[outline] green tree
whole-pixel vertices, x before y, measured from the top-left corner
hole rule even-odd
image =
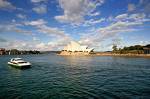
[[[113,45],[112,49],[114,50],[112,51],[117,51],[117,45]]]

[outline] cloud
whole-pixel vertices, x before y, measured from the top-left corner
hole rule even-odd
[[[85,21],[84,24],[81,25],[85,26],[89,26],[97,24],[102,22],[105,21],[105,18],[103,18],[96,20],[92,19],[88,20]]]
[[[129,19],[137,20],[138,21],[147,19],[145,17],[147,16],[143,13],[136,13],[131,15],[130,14]]]
[[[121,14],[115,17],[117,20],[126,19],[128,16],[128,14],[124,13],[126,14]]]
[[[39,14],[43,14],[47,13],[47,6],[45,5],[39,5],[41,6],[37,6],[32,9],[34,11]]]
[[[31,0],[31,2],[35,3],[44,2],[48,0]]]
[[[38,27],[38,31],[42,33],[46,33],[46,34],[58,36],[63,37],[67,36],[64,31],[57,29],[59,28],[49,27],[45,25],[40,26],[42,27]]]
[[[24,22],[25,25],[28,25],[33,26],[37,28],[38,32],[43,33],[51,34],[58,35],[62,35],[60,36],[64,35],[64,31],[60,31],[58,28],[50,27],[46,25],[47,22],[42,19],[39,19],[37,20]]]
[[[66,33],[64,33],[66,32],[56,27],[53,27],[47,26],[47,22],[42,19],[39,19],[37,20],[24,22],[25,25],[32,26],[36,28],[37,32],[46,34],[53,37],[54,38],[58,38],[56,39],[60,38],[58,39],[66,38],[66,40],[68,40],[72,38]]]
[[[11,24],[0,24],[0,32],[3,33],[8,32],[12,32],[21,33],[25,35],[31,35],[33,33],[31,31],[25,30],[22,29],[17,26],[20,24],[16,24],[15,23]]]
[[[0,9],[8,9],[13,10],[17,8],[9,2],[5,0],[0,0]]]
[[[36,38],[36,40],[22,41],[24,40],[17,40],[12,38],[11,40],[5,42],[0,42],[1,43],[0,46],[0,47],[8,49],[12,49],[27,50],[38,50],[43,51],[58,50],[62,50],[63,47],[70,42],[70,39],[66,37],[65,38],[61,37],[60,38],[56,38],[52,40],[53,39],[49,39],[49,41],[47,42],[43,42],[39,39]],[[35,39],[35,37],[33,38]]]
[[[39,26],[40,27],[42,25],[46,24],[47,22],[42,19],[37,19],[39,20],[29,21],[25,21],[24,24],[26,25],[35,26]]]
[[[9,41],[2,44],[1,47],[3,47],[7,49],[14,49],[25,50],[29,50],[34,49],[31,47],[35,45],[31,44],[32,43],[34,42],[31,42],[31,43],[20,40],[12,40],[14,41]],[[28,46],[27,47],[27,45],[28,45]]]
[[[38,38],[34,36],[33,39],[33,41],[39,41],[39,38]]]
[[[136,13],[134,14],[129,15],[127,14],[121,14],[115,17],[115,20],[111,20],[113,21],[108,25],[104,27],[99,28],[95,28],[95,30],[88,32],[90,33],[84,33],[86,34],[82,35],[81,36],[80,42],[83,44],[86,44],[93,47],[97,47],[97,46],[99,47],[101,43],[102,42],[109,39],[117,36],[117,34],[122,33],[137,31],[141,30],[138,27],[143,25],[145,21],[150,21],[148,18],[147,20],[145,14],[140,13]]]
[[[7,42],[7,40],[3,38],[0,37],[0,42]]]
[[[35,40],[31,41],[33,40],[27,41],[20,40],[12,39],[10,40],[9,40],[6,42],[2,42],[0,45],[0,47],[8,49],[12,49],[27,50],[35,50],[46,51],[53,50],[53,46],[51,46],[51,45],[47,43],[42,43],[44,42],[37,40],[39,41],[33,41]]]
[[[71,40],[72,39],[68,36],[60,37],[61,36],[57,37],[53,39],[52,38],[49,42],[45,43],[41,43],[43,42],[36,44],[36,46],[35,48],[42,50],[62,50],[64,46],[68,44]]]
[[[41,49],[41,48],[45,48],[45,44],[44,43],[40,43],[36,45],[36,48]]]
[[[139,21],[143,22],[150,21],[150,19],[146,18],[146,14],[142,13],[135,13],[128,15],[130,14],[124,13],[126,14],[121,14],[115,17],[115,21],[128,21],[133,22],[131,21],[136,21],[141,22]]]
[[[106,27],[102,28],[99,29],[100,33],[101,31],[102,33],[107,31],[108,33],[108,31],[110,32],[119,31],[117,30],[122,31],[122,29],[127,29],[125,28],[130,27],[136,25],[140,25],[143,23],[141,22],[130,22],[126,21],[126,22],[119,21],[117,22],[112,24]]]
[[[143,40],[139,41],[139,44],[142,45],[146,45],[150,43],[150,41],[141,41]]]
[[[140,0],[139,5],[141,10],[145,13],[150,15],[150,9],[149,11],[150,5],[150,4],[149,0]]]
[[[63,46],[70,42],[72,39],[69,34],[68,34],[64,31],[59,28],[55,27],[52,27],[48,26],[46,21],[42,19],[37,19],[39,20],[29,21],[24,22],[24,25],[29,26],[31,26],[35,28],[38,33],[40,33],[48,35],[50,41],[48,43],[44,43],[40,42],[42,43],[39,42],[38,44],[36,44],[35,48],[43,50],[57,50],[63,48]],[[33,37],[33,41],[40,41],[40,38],[37,39],[36,37]]]
[[[96,8],[98,6],[102,4],[103,4],[104,0],[94,0],[96,1],[88,0],[68,0],[70,1],[66,0],[59,0],[59,4],[61,9],[63,9],[64,14],[62,15],[55,16],[55,19],[60,22],[67,23],[75,24],[79,24],[84,21],[84,17],[87,15],[88,15],[93,12]]]
[[[21,14],[17,14],[16,16],[21,19],[25,19],[26,17],[26,15]]]
[[[134,4],[128,4],[128,11],[133,11],[137,8],[136,7]]]
[[[89,16],[96,16],[100,15],[100,12],[96,12],[94,13],[90,13]]]
[[[112,44],[110,45],[117,45],[118,46],[119,44],[120,46],[123,40],[123,38],[120,38],[116,37],[112,39]]]

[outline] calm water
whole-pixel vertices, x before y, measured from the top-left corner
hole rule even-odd
[[[92,57],[84,57],[86,56],[78,57],[69,57],[57,56],[54,54],[43,55],[25,55],[19,56],[32,63],[32,68],[21,70],[11,67],[7,65],[7,61],[11,58],[17,56],[0,56],[0,99],[120,99],[118,98],[127,99],[150,99],[150,58],[140,58],[118,57],[96,57],[98,56]]]

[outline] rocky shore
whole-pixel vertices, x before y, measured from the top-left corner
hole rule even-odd
[[[150,54],[129,54],[131,53],[125,54],[117,54],[113,53],[109,52],[111,53],[107,52],[109,53],[105,52],[97,52],[93,53],[83,52],[67,52],[63,51],[59,53],[58,54],[58,55],[67,56],[117,56],[122,57],[120,56],[127,57],[149,57],[150,59]]]
[[[126,57],[124,56],[129,57],[149,57],[150,59],[150,54],[121,54],[107,53],[102,53],[100,54],[98,53],[94,55],[99,56],[122,56]],[[91,55],[92,55],[92,54],[91,53]]]

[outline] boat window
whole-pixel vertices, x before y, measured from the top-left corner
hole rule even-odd
[[[16,59],[16,61],[19,61],[23,59],[21,59]]]
[[[26,62],[17,62],[20,63],[28,63]]]

